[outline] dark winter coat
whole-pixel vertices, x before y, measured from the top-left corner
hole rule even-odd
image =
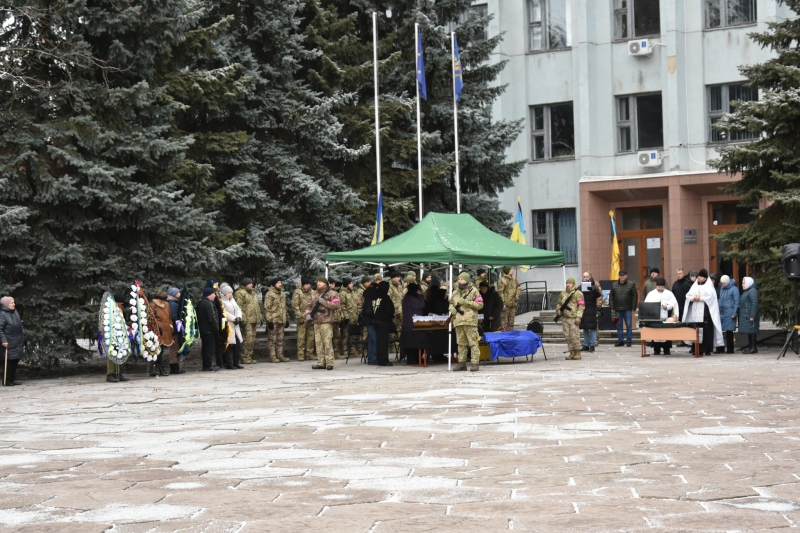
[[[504,305],[502,298],[495,288],[490,286],[485,294],[483,295],[484,305],[481,311],[484,317],[482,327],[485,332],[493,332],[498,330],[501,325],[501,317]],[[493,319],[490,321],[490,316]]]
[[[0,344],[8,343],[8,359],[21,359],[24,354],[24,348],[26,337],[22,321],[16,309],[12,310],[4,306],[0,306]],[[5,347],[3,347],[3,358],[5,355]]]
[[[425,316],[431,314],[440,316],[449,314],[449,301],[446,290],[438,286],[431,286],[426,293],[426,303],[424,312]]]
[[[377,289],[374,285],[370,285],[364,292],[362,297],[363,301],[361,312],[359,316],[359,323],[364,326],[369,326],[373,324],[372,320],[373,318],[373,309],[372,305],[377,293]]]
[[[207,335],[209,334],[218,335],[220,330],[220,319],[215,304],[206,298],[202,298],[197,306],[196,311],[200,335]]]
[[[731,279],[730,283],[725,286],[720,287],[720,295],[718,301],[722,331],[735,331],[735,320],[734,316],[738,315],[740,302],[739,292],[735,279]]]
[[[395,307],[388,290],[389,283],[383,280],[379,285],[372,303],[373,314],[372,316],[373,326],[379,328],[385,328],[392,330],[394,326],[393,322],[395,314]]]
[[[402,301],[402,310],[403,315],[402,331],[413,331],[413,316],[423,314],[425,306],[425,302],[423,297],[419,295],[413,295],[407,292]]]
[[[760,320],[760,313],[758,308],[759,302],[758,290],[755,283],[742,293],[740,300],[739,325],[739,333],[744,334],[756,334],[759,332]],[[751,323],[750,319],[751,317],[755,318]]]
[[[638,304],[636,284],[629,280],[623,284],[618,281],[613,283],[609,298],[610,308],[615,311],[626,311],[628,310],[635,311]]]
[[[594,330],[598,329],[597,312],[597,299],[602,296],[601,288],[597,285],[592,285],[591,290],[582,292],[584,301],[584,312],[582,318],[580,328],[586,330]]]
[[[687,275],[683,278],[675,281],[672,287],[672,292],[675,297],[678,304],[678,312],[681,319],[684,308],[687,294],[692,285]]]

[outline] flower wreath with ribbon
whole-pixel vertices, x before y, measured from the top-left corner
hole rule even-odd
[[[159,330],[155,316],[150,306],[140,282],[137,280],[131,285],[130,300],[130,306],[131,313],[130,317],[133,340],[137,345],[139,349],[139,353],[148,361],[156,361],[161,349]]]
[[[99,354],[117,364],[123,364],[131,354],[131,349],[128,330],[123,313],[112,295],[106,292],[101,299],[99,319],[98,348]]]
[[[183,342],[178,352],[180,354],[188,353],[198,336],[197,323],[197,315],[193,304],[191,300],[187,298],[183,309],[184,321]]]

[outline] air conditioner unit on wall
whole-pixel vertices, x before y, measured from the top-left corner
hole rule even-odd
[[[660,167],[662,164],[662,159],[660,153],[654,150],[652,151],[646,151],[638,152],[638,163],[639,167]]]
[[[628,41],[628,51],[629,55],[634,56],[649,56],[652,52],[653,48],[651,44],[649,39],[639,39],[641,40]]]

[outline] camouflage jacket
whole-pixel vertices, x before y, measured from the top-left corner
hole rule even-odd
[[[583,293],[577,288],[573,287],[573,289],[566,289],[560,293],[558,301],[556,305],[556,312],[559,317],[564,320],[570,319],[579,320],[582,318],[585,306],[584,302]],[[559,311],[569,298],[569,303],[563,312],[559,312]]]
[[[259,304],[257,295],[255,291],[241,286],[234,292],[234,299],[241,309],[243,314],[243,322],[249,324],[255,324],[262,322],[263,318]]]
[[[521,291],[514,277],[510,274],[504,274],[498,282],[497,290],[501,297],[505,306],[509,308],[516,307],[518,298],[519,298]]]
[[[333,324],[336,320],[336,314],[340,307],[340,301],[338,293],[334,290],[329,288],[322,291],[310,291],[312,296],[308,301],[304,315],[310,315],[319,301],[320,296],[324,299],[324,304],[321,304],[313,320],[313,324]]]
[[[402,315],[402,300],[405,293],[405,287],[402,282],[395,284],[395,281],[390,281],[388,295],[394,305],[395,309],[395,315]]]
[[[357,313],[360,313],[364,302],[364,292],[366,291],[366,287],[362,284],[359,284],[359,287],[355,291],[354,295],[355,301],[357,308]]]
[[[305,290],[299,287],[292,293],[292,305],[298,325],[305,323],[305,313],[308,302],[317,292],[311,289]]]
[[[359,313],[356,301],[355,291],[349,289],[344,286],[339,292],[341,311],[341,318],[344,320],[348,320],[353,322],[357,322]]]
[[[283,325],[288,322],[288,315],[286,307],[286,295],[284,291],[275,287],[271,287],[264,297],[264,308],[267,323],[271,322],[277,325]]]
[[[483,308],[483,302],[480,294],[472,285],[468,285],[465,289],[458,288],[454,290],[450,300],[450,313],[453,317],[453,326],[478,326],[478,311]],[[463,314],[458,312],[457,306],[460,306],[460,310]]]

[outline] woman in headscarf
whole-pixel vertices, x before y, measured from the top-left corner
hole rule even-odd
[[[224,283],[220,286],[221,302],[225,309],[227,320],[230,326],[227,342],[227,346],[223,354],[224,364],[226,369],[243,369],[240,363],[243,339],[240,326],[244,314],[233,296],[233,289],[229,284]]]
[[[6,361],[7,366],[3,381],[4,386],[22,385],[16,379],[16,369],[19,362],[24,355],[25,335],[24,327],[18,312],[17,313],[14,297],[6,296],[0,299],[0,342],[3,348],[3,355]]]
[[[759,353],[756,345],[760,322],[760,315],[758,307],[758,290],[753,278],[749,277],[744,277],[742,282],[743,292],[740,298],[739,325],[739,333],[748,335],[748,345],[742,352],[747,354],[754,353]]]
[[[424,348],[426,336],[424,332],[414,331],[413,324],[413,316],[423,315],[425,305],[425,301],[422,295],[422,290],[420,286],[412,282],[407,287],[407,291],[402,301],[403,317],[401,336],[401,348],[405,356],[408,365],[418,364],[419,356],[418,358],[419,349]]]

